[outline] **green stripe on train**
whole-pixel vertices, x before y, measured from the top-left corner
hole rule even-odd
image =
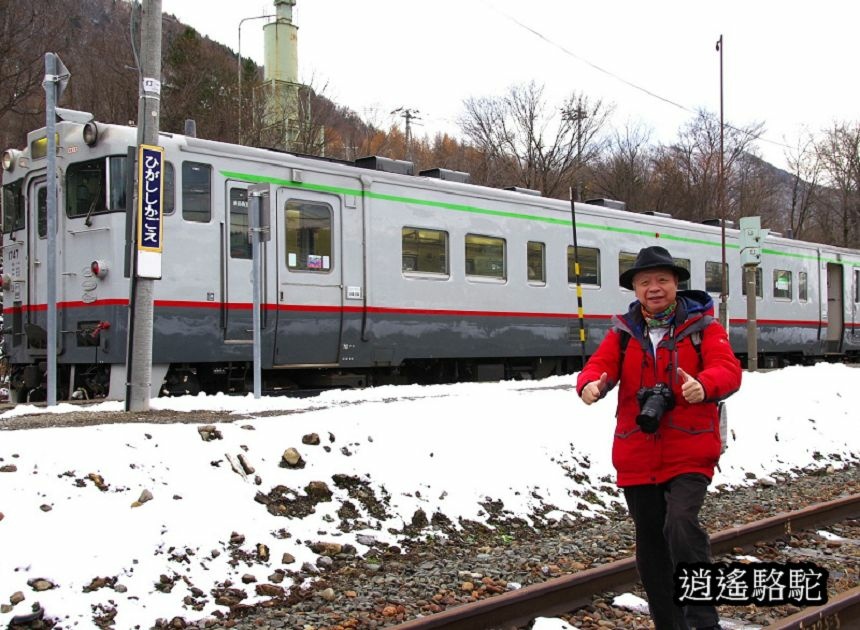
[[[374,199],[416,205],[420,205],[462,212],[570,226],[570,220],[548,217],[544,217],[521,213],[488,209],[474,206],[392,195],[341,187],[292,181],[279,178],[229,171],[221,171],[221,175],[227,178],[252,183],[267,183],[289,188],[354,196],[365,196]],[[654,236],[653,231],[585,223],[577,223],[578,228],[588,229],[641,236]],[[661,239],[692,244],[720,247],[722,242],[660,233]],[[761,253],[801,259],[818,260],[817,256],[772,249],[763,248]],[[847,262],[834,259],[822,258],[823,262],[838,263]],[[726,243],[727,249],[739,249],[739,245],[734,243]],[[845,263],[855,266],[860,266],[860,261]]]

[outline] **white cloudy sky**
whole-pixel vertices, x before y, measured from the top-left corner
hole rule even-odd
[[[195,424],[122,424],[0,432],[0,536],[0,602],[19,590],[26,598],[8,613],[0,613],[0,628],[39,600],[49,616],[64,618],[61,627],[90,627],[93,607],[115,602],[117,628],[148,627],[159,617],[199,618],[219,609],[209,596],[204,612],[194,613],[182,605],[192,586],[180,580],[169,594],[153,589],[160,575],[178,575],[208,594],[216,582],[229,578],[255,602],[254,585],[244,586],[240,577],[251,573],[264,584],[287,552],[297,557],[295,568],[317,556],[302,541],[351,543],[363,554],[368,548],[357,540],[359,532],[339,533],[337,511],[347,494],[333,486],[332,474],[349,474],[390,495],[390,518],[381,521],[362,513],[371,528],[364,532],[384,542],[397,542],[387,528],[401,528],[419,507],[429,516],[438,510],[452,519],[485,520],[480,502],[500,499],[508,511],[526,518],[537,508],[535,495],[557,507],[548,517],[599,515],[602,508],[581,498],[591,493],[607,502],[613,501],[600,478],[613,474],[610,457],[616,399],[614,392],[598,404],[585,407],[572,392],[575,375],[538,381],[378,388],[364,391],[333,391],[311,399],[205,396],[152,400],[152,409],[223,411],[220,440],[202,442]],[[860,462],[858,369],[826,364],[744,375],[743,388],[728,401],[732,439],[712,485],[739,485],[795,468],[855,465]],[[336,500],[318,505],[314,513],[302,519],[275,517],[253,498],[281,484],[301,491],[312,480],[327,481]],[[227,543],[233,531],[246,536],[241,548],[253,556],[258,542],[270,547],[270,561],[231,568]],[[284,449],[296,447],[308,464],[303,470],[288,470],[278,466]],[[232,471],[228,460],[242,454],[256,471],[246,478]],[[106,588],[83,592],[95,577],[115,578],[126,592]],[[37,594],[26,583],[35,577],[49,580],[57,587]],[[0,429],[7,419],[36,409],[23,404],[0,416]],[[321,436],[320,446],[303,446],[302,436],[313,431]],[[121,402],[93,406],[92,412],[121,409]],[[138,507],[131,506],[147,489],[154,497]],[[588,476],[581,484],[571,486],[570,471]],[[293,537],[281,540],[273,533],[286,527]],[[61,413],[80,409],[63,403],[53,409]],[[106,488],[101,492],[91,475],[100,475]],[[235,421],[235,411],[252,416]]]
[[[403,106],[421,111],[425,131],[455,130],[464,97],[500,94],[510,85],[533,79],[546,85],[553,103],[574,88],[616,104],[616,125],[638,120],[655,130],[655,139],[669,141],[697,107],[719,112],[719,58],[714,44],[721,33],[724,37],[726,121],[739,126],[763,120],[768,140],[793,144],[804,125],[816,131],[838,120],[855,120],[859,89],[853,78],[857,54],[856,33],[860,4],[838,0],[820,0],[812,4],[795,0],[724,0],[720,2],[613,0],[594,2],[547,0],[438,0],[432,3],[398,0],[298,0],[295,15],[299,30],[300,79],[328,85],[327,93],[337,101],[378,122],[389,122],[391,110]],[[270,0],[163,0],[163,9],[236,51],[240,19],[274,12]],[[242,53],[262,63],[262,20],[250,20],[242,28]],[[593,68],[590,63],[688,109],[680,109],[633,88]],[[781,163],[783,147],[765,142],[760,145],[766,158]],[[542,34],[546,42],[516,23],[514,19]]]

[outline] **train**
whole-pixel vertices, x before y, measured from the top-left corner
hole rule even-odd
[[[347,162],[160,132],[163,161],[162,278],[155,280],[152,359],[152,395],[249,391],[252,383],[252,258],[249,237],[249,187],[266,189],[270,238],[261,245],[262,272],[260,324],[264,392],[400,383],[537,378],[576,371],[634,296],[618,286],[618,277],[643,246],[663,244],[692,275],[685,288],[703,289],[719,300],[722,268],[721,226],[629,211],[609,199],[575,204],[577,245],[574,249],[571,203],[522,189],[498,189],[471,184],[466,173],[437,168],[415,174],[412,163],[373,156]],[[133,248],[136,127],[101,123],[80,111],[57,122],[57,398],[125,397],[130,295],[129,251]],[[766,367],[828,359],[856,359],[860,353],[860,251],[767,235],[756,280],[758,359]],[[3,153],[3,340],[13,401],[38,400],[45,392],[47,297],[47,136],[44,128],[28,133],[26,147]],[[737,228],[725,228],[730,339],[736,354],[746,362],[746,304]],[[574,257],[578,253],[586,348],[581,345]]]

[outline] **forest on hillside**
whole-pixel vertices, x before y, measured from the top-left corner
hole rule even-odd
[[[629,210],[666,212],[677,218],[698,221],[720,217],[720,121],[712,112],[700,111],[679,129],[671,143],[655,143],[645,124],[614,124],[613,105],[593,95],[573,91],[562,103],[548,102],[543,85],[529,83],[501,88],[499,94],[469,97],[462,105],[459,136],[410,137],[397,125],[385,126],[363,119],[345,104],[334,103],[326,96],[327,86],[310,85],[303,90],[296,152],[349,160],[373,154],[414,161],[416,171],[436,167],[469,172],[473,183],[498,187],[518,186],[542,191],[545,196],[566,198],[573,186],[583,199],[601,197],[625,201]],[[137,120],[138,74],[132,44],[134,6],[126,0],[0,0],[0,137],[2,149],[23,146],[27,132],[44,126],[44,52],[57,52],[73,75],[60,106],[92,112],[98,121],[126,124]],[[763,161],[755,145],[765,122],[737,128],[728,121],[724,129],[725,217],[736,222],[742,216],[761,215],[763,226],[795,238],[860,248],[860,121],[845,121],[805,135],[786,154],[789,171],[781,170]],[[237,53],[211,40],[166,14],[163,21],[161,129],[181,133],[186,119],[195,119],[199,137],[260,146],[271,145],[262,121],[262,104],[256,96],[263,71],[249,59],[242,59],[243,83],[237,84]]]

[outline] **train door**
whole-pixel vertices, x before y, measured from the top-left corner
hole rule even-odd
[[[276,203],[272,209],[274,219],[273,242],[277,241],[277,333],[274,360],[275,365],[290,366],[330,366],[338,364],[342,317],[341,200],[339,196],[280,188],[276,195]]]
[[[47,187],[45,179],[32,181],[29,190],[28,201],[29,207],[27,228],[29,256],[28,265],[28,302],[29,306],[25,320],[25,331],[28,348],[37,350],[46,348],[47,334],[46,328],[47,282]],[[58,281],[58,287],[62,284]]]
[[[252,254],[248,232],[248,196],[246,185],[232,182],[228,182],[226,194],[226,226],[223,245],[224,285],[223,307],[224,311],[224,330],[225,340],[229,343],[252,343],[252,323],[251,316],[253,299],[251,286]],[[265,267],[265,253],[262,258]]]
[[[825,347],[825,353],[840,353],[844,327],[843,278],[843,268],[841,264],[827,263],[827,333]]]

